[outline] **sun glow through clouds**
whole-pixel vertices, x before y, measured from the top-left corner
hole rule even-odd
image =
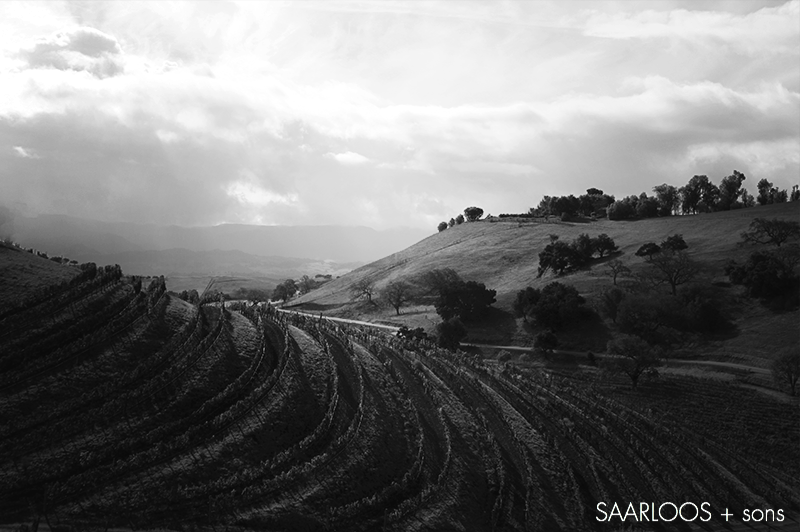
[[[221,220],[255,223],[409,225],[429,228],[431,219],[447,219],[468,205],[479,204],[489,212],[525,211],[544,195],[577,194],[594,185],[618,196],[637,194],[663,182],[680,186],[697,173],[717,181],[735,169],[745,173],[751,194],[759,178],[789,189],[800,173],[800,1],[689,2],[668,0],[661,2],[339,2],[146,2],[88,3],[77,10],[60,3],[0,3],[0,137],[8,147],[0,152],[0,173],[6,198],[41,212],[83,213],[94,190],[105,189],[110,202],[90,205],[97,218],[200,224]],[[438,199],[424,215],[415,216],[412,189]],[[30,163],[35,158],[58,162],[56,167]],[[155,186],[162,192],[156,199],[146,192]]]

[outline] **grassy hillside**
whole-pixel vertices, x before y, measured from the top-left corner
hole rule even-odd
[[[45,287],[69,280],[78,273],[78,269],[72,266],[59,264],[49,260],[33,255],[18,248],[0,243],[0,264],[2,268],[2,275],[0,275],[0,308],[13,304]]]
[[[616,257],[632,268],[637,269],[643,260],[633,255],[642,243],[659,242],[669,235],[682,233],[693,257],[704,264],[708,276],[720,277],[725,263],[731,259],[746,259],[748,250],[737,247],[739,236],[755,217],[800,220],[800,202],[717,213],[626,221],[602,220],[590,223],[550,222],[489,222],[465,223],[435,234],[404,250],[359,268],[298,299],[296,304],[315,303],[323,305],[342,305],[350,301],[349,286],[366,276],[375,279],[379,288],[394,280],[410,278],[435,268],[452,268],[465,279],[479,281],[498,291],[498,306],[509,308],[515,293],[526,286],[541,287],[555,279],[551,273],[537,280],[538,255],[549,242],[549,234],[557,234],[560,239],[570,241],[583,232],[593,237],[605,233],[615,240],[622,253]],[[597,281],[609,279],[604,271],[605,260],[600,260],[586,270],[565,276],[563,280],[575,285],[582,294],[591,295],[603,286]]]
[[[374,279],[379,290],[393,280],[407,280],[436,268],[451,268],[468,280],[476,280],[497,291],[497,309],[509,311],[517,291],[527,286],[539,288],[555,280],[574,285],[590,302],[612,284],[605,265],[610,259],[619,259],[635,272],[643,267],[644,261],[635,255],[636,250],[645,242],[660,242],[669,235],[678,233],[683,235],[692,257],[702,265],[703,270],[699,280],[707,283],[727,280],[723,272],[724,266],[731,258],[743,262],[752,250],[738,246],[741,232],[747,230],[754,217],[800,220],[800,201],[733,211],[697,215],[627,221],[602,220],[588,223],[492,221],[462,224],[433,235],[404,250],[357,269],[292,302],[292,306],[330,314],[430,329],[439,320],[432,306],[409,306],[399,318],[393,309],[351,302],[350,286],[362,278]],[[757,302],[749,300],[738,303],[735,317],[745,338],[736,339],[736,352],[728,353],[717,344],[708,349],[719,359],[735,355],[757,359],[774,352],[776,347],[786,346],[798,340],[796,328],[786,329],[786,324],[800,318],[797,312],[775,317],[773,313],[757,311]],[[561,240],[570,241],[584,232],[593,237],[606,232],[621,249],[618,255],[594,261],[587,269],[559,277],[549,273],[537,279],[538,255],[550,240],[549,234],[558,235]],[[530,342],[530,336],[507,315],[495,315],[492,323],[472,335],[477,339],[523,343]],[[608,336],[598,333],[595,344],[602,346]],[[728,290],[732,297],[741,297],[741,290],[737,287]],[[590,347],[594,344],[581,344],[577,338],[575,347]],[[755,346],[757,353],[747,352],[748,346]]]

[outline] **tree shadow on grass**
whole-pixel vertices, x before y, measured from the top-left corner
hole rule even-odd
[[[605,351],[606,344],[612,337],[608,327],[603,320],[596,312],[587,309],[582,318],[569,324],[561,331],[557,333],[562,348],[566,349],[579,350]]]
[[[468,330],[468,336],[466,341],[478,343],[505,345],[513,341],[517,328],[517,322],[513,315],[508,311],[493,307],[489,307],[487,315],[481,319],[465,323]]]

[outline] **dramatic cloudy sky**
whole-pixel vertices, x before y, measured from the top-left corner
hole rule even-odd
[[[715,183],[734,169],[745,172],[749,191],[763,177],[786,189],[800,179],[800,2],[746,1],[439,2],[382,0],[307,2],[0,2],[0,201],[24,214],[61,213],[100,219],[202,225],[230,222],[273,224],[357,224],[380,228],[403,225],[431,228],[473,204],[490,213],[517,212],[537,204],[543,194],[578,194],[593,186],[619,196],[648,191],[664,181],[680,187],[694,174],[707,174]]]

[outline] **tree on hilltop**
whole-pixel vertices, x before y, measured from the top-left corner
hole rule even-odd
[[[695,214],[699,212],[709,212],[713,210],[719,198],[720,190],[711,182],[706,175],[696,175],[691,178],[687,184],[679,189],[681,200],[681,207],[684,214]]]
[[[759,205],[766,205],[773,202],[771,200],[772,192],[774,189],[773,184],[764,178],[760,180],[757,184],[758,195],[756,199]]]
[[[742,189],[741,200],[742,206],[745,208],[753,208],[756,204],[756,198],[745,189]]]
[[[675,186],[664,183],[660,185],[653,187],[653,191],[656,195],[656,199],[659,205],[658,212],[659,216],[669,216],[674,214],[679,209],[680,203],[680,195],[678,190]]]
[[[480,219],[484,212],[481,208],[473,206],[464,209],[464,215],[468,222],[472,222],[476,221]]]
[[[458,225],[460,225],[464,223],[465,219],[463,215],[461,214],[459,214],[455,219],[455,223]]]
[[[441,232],[448,228],[448,223],[443,221],[438,224],[438,232]]]
[[[732,175],[727,176],[722,179],[719,188],[719,210],[729,210],[743,206],[737,202],[743,191],[742,184],[746,178],[743,173],[734,170]]]

